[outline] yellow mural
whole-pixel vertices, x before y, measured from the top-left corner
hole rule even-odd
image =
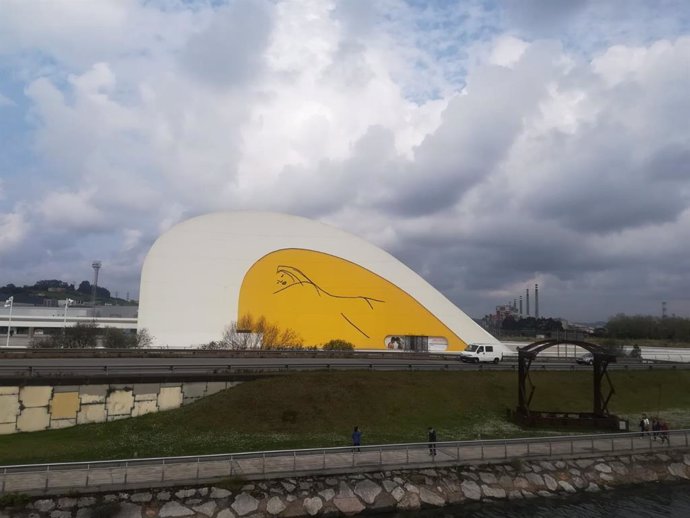
[[[270,253],[256,262],[245,275],[240,292],[238,318],[243,315],[262,316],[281,327],[293,329],[303,337],[305,345],[321,345],[332,339],[345,339],[359,348],[376,349],[392,348],[409,336],[433,337],[433,343],[448,343],[447,350],[463,350],[467,344],[410,295],[387,280],[356,264],[332,255],[304,249],[284,249]],[[391,343],[391,337],[400,339]]]

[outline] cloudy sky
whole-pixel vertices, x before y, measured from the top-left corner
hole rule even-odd
[[[671,312],[690,317],[690,4],[685,0],[466,0],[460,1],[382,0],[0,0],[0,283],[27,284],[46,277],[74,281],[91,278],[91,259],[103,260],[102,285],[137,298],[141,263],[156,236],[181,220],[210,211],[248,209],[281,211],[321,220],[377,243],[413,268],[472,316],[479,317],[539,282],[542,314],[584,321],[603,319],[617,312],[659,314],[663,299]]]

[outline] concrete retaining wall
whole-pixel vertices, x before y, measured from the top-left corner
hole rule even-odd
[[[194,382],[111,384],[60,386],[0,386],[0,434],[7,434],[64,428],[79,424],[103,422],[143,415],[149,413],[177,408],[206,396],[237,385],[242,382],[203,382]]]

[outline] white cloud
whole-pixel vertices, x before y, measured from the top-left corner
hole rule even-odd
[[[29,229],[29,225],[23,216],[19,213],[10,213],[0,214],[0,255],[9,255],[15,247],[21,243],[27,236]]]
[[[280,210],[317,217],[382,244],[425,275],[471,313],[480,314],[525,283],[537,280],[552,294],[554,312],[570,289],[585,297],[588,289],[600,293],[607,305],[579,308],[581,315],[607,310],[614,298],[624,304],[631,292],[625,284],[643,278],[651,294],[662,281],[680,299],[683,273],[688,231],[690,134],[688,123],[690,37],[667,37],[667,22],[657,24],[657,33],[631,43],[632,29],[617,41],[610,16],[597,21],[597,5],[584,2],[573,8],[553,8],[536,21],[505,28],[503,18],[479,2],[419,8],[406,2],[241,2],[220,6],[111,0],[91,3],[81,11],[69,0],[46,3],[32,16],[25,2],[10,2],[0,23],[0,49],[24,85],[27,116],[35,172],[24,180],[19,167],[0,187],[14,195],[22,190],[21,211],[2,215],[2,249],[15,274],[68,271],[64,266],[98,254],[133,294],[143,253],[157,235],[182,219],[210,210],[247,208]],[[668,276],[655,276],[652,260],[659,261]],[[601,294],[602,285],[621,296]],[[583,20],[592,25],[590,39]],[[24,238],[31,227],[31,244]]]

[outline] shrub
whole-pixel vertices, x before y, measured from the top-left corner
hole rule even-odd
[[[338,339],[333,339],[323,345],[323,350],[334,351],[350,351],[354,350],[354,345],[346,340]]]
[[[254,349],[275,350],[301,350],[303,346],[303,340],[297,332],[288,328],[283,329],[277,324],[269,321],[263,316],[256,320],[250,315],[245,315],[227,327],[221,340],[217,342],[211,342],[200,347],[205,350],[220,350],[224,349],[235,350],[250,350]]]

